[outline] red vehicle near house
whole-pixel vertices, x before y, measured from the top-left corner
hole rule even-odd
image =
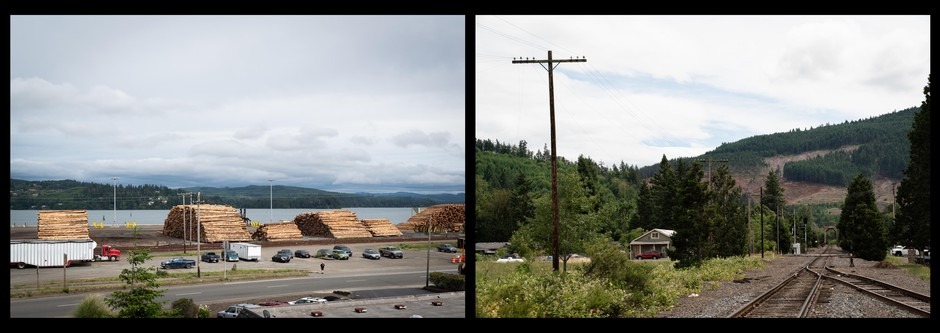
[[[662,252],[654,250],[647,250],[637,255],[636,258],[641,260],[644,259],[656,259],[663,258],[664,256]]]

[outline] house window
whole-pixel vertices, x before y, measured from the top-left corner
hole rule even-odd
[[[653,232],[651,235],[651,239],[659,239],[659,233],[657,232]]]

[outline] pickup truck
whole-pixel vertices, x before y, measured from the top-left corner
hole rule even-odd
[[[206,252],[206,253],[202,255],[201,259],[203,262],[216,263],[220,260],[220,256],[214,252]]]
[[[244,316],[243,312],[248,309],[256,309],[261,307],[255,304],[241,303],[243,304],[239,304],[233,305],[224,310],[218,311],[217,314],[217,318],[236,318],[240,316]]]
[[[387,246],[389,247],[385,247],[379,248],[379,252],[381,256],[391,258],[403,258],[403,254],[401,250],[399,248],[391,246]]]
[[[163,262],[160,265],[162,269],[181,268],[193,268],[196,264],[195,260],[186,259],[181,257],[177,257]]]

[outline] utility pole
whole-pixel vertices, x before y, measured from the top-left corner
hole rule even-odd
[[[553,79],[553,69],[559,64],[563,62],[586,62],[585,57],[556,60],[552,60],[552,51],[548,49],[547,56],[547,60],[525,59],[513,60],[512,64],[538,63],[548,71],[549,85],[550,113],[551,139],[551,176],[552,180],[551,187],[551,193],[553,217],[553,231],[552,235],[553,257],[553,270],[557,272],[559,268],[558,211],[557,187],[556,144],[554,106]],[[547,63],[547,66],[543,65]]]
[[[200,196],[201,192],[197,192],[197,198],[196,202],[197,206],[197,221],[196,219],[197,227],[197,261],[196,259],[197,267],[197,278],[201,278],[201,272],[200,268],[201,256],[201,216],[199,208],[199,203],[200,205],[202,201]]]
[[[776,237],[776,248],[777,254],[782,254],[782,252],[780,248],[780,225],[779,221],[780,217],[780,208],[778,205],[775,217]]]
[[[268,179],[269,183],[270,207],[270,216],[269,223],[273,223],[273,179]]]
[[[113,182],[113,187],[114,195],[113,193],[114,198],[113,219],[112,224],[115,225],[116,223],[116,180],[120,178],[116,177],[111,177],[111,178]]]
[[[187,249],[186,244],[187,246],[186,227],[186,218],[185,211],[186,213],[185,200],[186,193],[180,193],[181,196],[183,201],[182,210],[183,208],[183,223],[184,221],[183,237],[184,243],[183,241],[184,249],[184,254],[187,253]]]
[[[708,188],[711,189],[711,162],[714,160],[710,157],[706,158],[708,159],[699,159],[695,161],[702,162],[706,162],[707,164],[707,168]],[[729,161],[726,159],[716,159],[715,162],[721,162],[726,163]]]
[[[760,199],[759,204],[761,220],[761,249],[760,247],[761,255],[762,260],[764,257],[764,220],[763,215],[762,194],[762,187],[760,187]]]

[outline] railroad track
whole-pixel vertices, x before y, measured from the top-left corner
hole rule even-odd
[[[830,247],[825,247],[821,255],[816,257],[792,275],[770,290],[760,295],[755,299],[730,315],[729,318],[804,318],[808,316],[821,293],[823,282],[823,274],[819,272],[827,265],[830,251]]]
[[[919,293],[894,285],[871,278],[837,270],[827,266],[824,278],[841,283],[873,297],[886,303],[908,311],[917,315],[926,317],[930,317],[930,296]]]
[[[930,317],[930,296],[919,293],[871,278],[837,270],[828,266],[829,258],[837,251],[827,246],[822,253],[785,280],[770,290],[760,295],[737,311],[731,314],[728,318],[802,318],[810,316],[816,303],[828,302],[832,288],[828,287],[831,283],[842,283],[854,289],[891,305],[921,316]]]

